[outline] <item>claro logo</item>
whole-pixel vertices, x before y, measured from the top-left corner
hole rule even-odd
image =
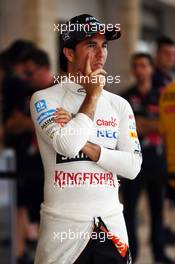
[[[99,126],[106,126],[111,127],[109,126],[113,127],[117,126],[116,119],[116,118],[111,117],[111,120],[99,119],[97,119],[96,124]]]

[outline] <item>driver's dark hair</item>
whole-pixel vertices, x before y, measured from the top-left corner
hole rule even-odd
[[[60,68],[63,72],[67,73],[67,60],[66,55],[65,57],[63,50],[65,46],[66,49],[66,47],[75,51],[75,49],[76,45],[80,42],[76,42],[75,44],[75,42],[66,46],[63,45],[61,41],[60,49],[59,60],[59,64]]]
[[[61,70],[62,71],[66,73],[67,73],[67,59],[64,54],[63,49],[62,50],[59,55],[59,66]]]
[[[63,51],[64,47],[66,48],[73,49],[71,50],[75,51],[76,47],[77,44],[81,42],[81,40],[77,41],[74,41],[74,42],[70,44],[65,46],[63,43],[62,39],[61,38],[60,36],[61,43],[60,44],[59,62],[59,66],[62,71],[66,73],[67,73],[67,60],[66,56],[65,56]]]

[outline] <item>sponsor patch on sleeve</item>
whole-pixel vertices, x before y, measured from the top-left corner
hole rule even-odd
[[[137,139],[138,137],[137,132],[135,131],[130,131],[129,134],[131,139]]]
[[[37,112],[38,113],[39,113],[44,110],[47,109],[46,101],[43,99],[38,101],[37,101],[34,103],[35,109]]]
[[[141,148],[140,144],[138,140],[134,140],[133,145],[134,153],[137,154],[141,155]]]
[[[40,124],[47,119],[47,118],[52,117],[52,116],[56,110],[55,109],[51,109],[49,110],[44,112],[39,115],[36,120],[38,124]]]

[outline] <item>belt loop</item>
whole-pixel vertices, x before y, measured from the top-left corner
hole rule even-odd
[[[97,229],[99,226],[99,221],[98,217],[94,217],[94,225]]]
[[[100,226],[101,225],[109,232],[108,228],[107,227],[103,221],[101,217],[97,217],[99,221]]]

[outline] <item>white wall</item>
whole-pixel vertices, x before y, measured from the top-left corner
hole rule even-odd
[[[5,48],[15,40],[13,39],[22,38],[23,28],[23,22],[21,14],[22,14],[22,10],[23,6],[22,4],[22,0],[16,0],[14,5],[13,1],[9,0],[4,0],[6,1],[0,1],[0,50],[2,50]]]
[[[173,7],[167,5],[166,7],[165,5],[164,12],[164,31],[166,34],[167,35],[173,38],[174,40],[175,38],[175,27],[170,25],[174,25],[175,17],[175,0],[174,1],[174,6],[171,6]]]
[[[87,13],[91,14],[98,18],[102,17],[101,16],[101,9],[99,3],[101,2],[98,0],[57,0],[57,16],[59,20],[69,20],[70,18],[80,14]]]

